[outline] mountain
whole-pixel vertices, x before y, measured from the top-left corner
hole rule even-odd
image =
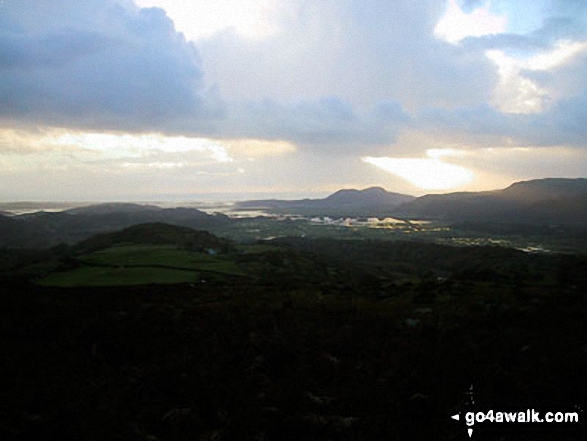
[[[118,230],[139,224],[150,223],[165,223],[192,228],[203,229],[232,222],[229,218],[222,214],[211,215],[194,208],[164,208],[148,205],[114,203],[93,205],[71,209],[59,212],[38,212],[9,217],[0,217],[0,247],[33,248],[42,248],[63,243],[72,244],[97,234]]]
[[[432,219],[463,220],[479,220],[506,223],[528,223],[572,225],[583,225],[587,223],[587,179],[573,179],[549,178],[514,183],[505,189],[485,192],[463,192],[423,196],[397,207],[398,214],[402,216]]]
[[[121,213],[134,213],[155,212],[163,210],[161,207],[150,205],[146,205],[131,203],[100,203],[102,204],[97,204],[73,208],[65,211],[69,213],[78,215],[82,214],[94,214],[98,215],[102,214]]]
[[[413,196],[406,195],[387,191],[380,187],[373,187],[362,190],[348,189],[339,190],[323,200],[326,205],[337,206],[343,206],[348,205],[356,207],[359,206],[372,206],[377,204],[392,207],[413,200]]]
[[[271,199],[267,200],[253,200],[236,203],[236,207],[240,209],[262,209],[277,213],[309,215],[344,216],[383,216],[391,214],[393,208],[416,199],[412,196],[391,192],[379,187],[373,187],[362,190],[350,189],[340,190],[322,199],[282,200]]]
[[[554,178],[546,178],[534,180],[517,182],[502,190],[503,194],[510,198],[532,202],[538,202],[546,200],[552,200],[564,198],[569,198],[585,196],[587,193],[587,179],[583,178],[572,179]]]

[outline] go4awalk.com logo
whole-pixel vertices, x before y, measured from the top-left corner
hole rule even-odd
[[[452,419],[464,425],[469,438],[473,437],[474,432],[485,433],[497,431],[501,432],[534,430],[547,431],[560,431],[575,432],[580,440],[586,433],[582,407],[577,405],[558,405],[523,408],[509,404],[488,405],[475,402],[472,385],[467,393],[469,400],[461,411],[451,416]]]

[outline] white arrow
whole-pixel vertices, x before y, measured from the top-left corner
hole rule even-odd
[[[474,429],[470,428],[469,427],[468,432],[470,439],[472,436],[473,430]]]
[[[459,421],[460,415],[458,414],[454,414],[456,415],[451,416],[451,418],[457,421]]]

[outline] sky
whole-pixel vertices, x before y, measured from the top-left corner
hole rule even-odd
[[[378,0],[123,0],[5,0],[0,3],[0,201],[83,200],[228,200],[267,197],[321,197],[342,188],[383,187],[390,191],[418,195],[454,191],[476,191],[503,188],[516,181],[549,177],[587,177],[587,2],[580,0],[415,0],[407,2]]]

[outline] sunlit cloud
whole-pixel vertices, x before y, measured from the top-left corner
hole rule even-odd
[[[500,80],[494,92],[493,104],[505,113],[537,113],[543,111],[551,95],[548,90],[540,86],[533,80],[523,75],[522,71],[547,71],[563,65],[587,50],[587,42],[579,42],[561,41],[551,50],[529,57],[520,59],[509,56],[502,50],[490,50],[485,53],[487,57],[497,64]]]
[[[33,133],[24,130],[10,129],[0,129],[0,156],[13,155],[15,156],[42,153],[73,152],[79,149],[68,145],[52,143],[42,132],[38,133]]]
[[[275,0],[201,0],[197,1],[185,0],[136,0],[137,4],[142,7],[162,7],[174,23],[177,30],[182,33],[190,40],[197,40],[210,37],[220,32],[231,30],[243,37],[251,39],[259,39],[275,34],[277,27],[274,18],[276,6]]]
[[[181,168],[186,166],[187,164],[183,162],[161,162],[139,163],[127,163],[122,163],[122,167],[129,168],[145,168],[168,169]]]
[[[562,65],[568,62],[577,55],[587,50],[587,42],[575,42],[564,40],[557,43],[553,49],[547,52],[541,53],[526,59],[519,62],[522,69],[523,68],[533,70],[549,70]]]
[[[180,136],[174,137],[152,134],[137,135],[133,134],[91,133],[79,132],[50,134],[36,142],[51,146],[67,146],[96,151],[108,157],[120,158],[139,157],[158,152],[164,153],[201,152],[211,157],[215,162],[229,162],[233,160],[221,144],[213,140],[201,138],[191,138]]]
[[[275,156],[293,153],[297,151],[295,144],[287,141],[276,141],[256,139],[239,139],[235,140],[221,141],[222,145],[226,147],[231,154],[237,156],[241,156],[252,159],[270,156]]]
[[[470,13],[463,12],[456,0],[449,0],[448,8],[443,16],[438,22],[434,30],[434,35],[439,38],[449,42],[455,44],[467,37],[477,37],[487,35],[502,33],[506,31],[508,22],[507,17],[490,13],[490,8],[491,2],[487,2],[483,7],[476,8]]]

